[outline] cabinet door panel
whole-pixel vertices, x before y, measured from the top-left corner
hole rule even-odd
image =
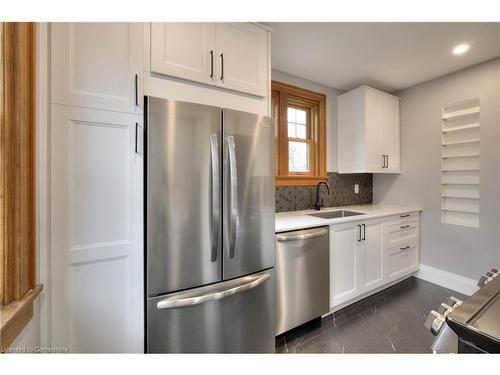
[[[384,264],[383,258],[384,254],[383,239],[383,222],[365,223],[363,247],[362,254],[364,274],[363,281],[363,287],[364,291],[368,291],[382,285],[384,281]]]
[[[267,96],[269,75],[269,57],[268,38],[267,31],[258,26],[247,23],[217,23],[216,28],[217,62],[217,85],[226,88],[264,97]]]
[[[142,183],[143,157],[139,147],[135,153],[135,136],[141,133],[142,116],[130,114],[59,105],[52,105],[51,172],[51,269],[52,273],[51,302],[51,343],[55,346],[66,347],[72,352],[143,352],[143,265],[142,202],[143,190]]]
[[[139,23],[51,23],[52,41],[52,103],[71,105],[83,107],[134,113],[142,113],[142,94],[143,24]]]
[[[383,143],[383,148],[384,152],[387,156],[388,165],[387,172],[392,172],[396,173],[400,171],[400,147],[399,124],[399,99],[394,97],[386,96],[383,99],[384,102],[382,114],[383,136],[384,136]]]
[[[380,94],[367,89],[365,93],[366,129],[366,167],[368,172],[385,172],[383,155],[384,155],[383,145],[384,129],[382,122],[383,114],[383,100]]]
[[[208,84],[215,84],[215,68],[214,66],[216,58],[215,53],[215,25],[212,23],[179,23],[172,22],[168,23],[151,23],[151,71],[157,73]],[[213,55],[212,59],[211,50]]]
[[[335,226],[331,227],[331,233],[330,244],[331,248],[330,261],[330,295],[330,303],[331,307],[338,305],[355,297],[360,294],[361,280],[361,276],[359,271],[360,259],[359,255],[361,242],[358,241],[360,233],[358,225],[354,224]]]

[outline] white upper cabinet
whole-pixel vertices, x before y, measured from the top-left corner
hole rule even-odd
[[[399,105],[399,98],[395,96],[365,86],[361,86],[338,97],[338,164],[339,173],[400,173]]]
[[[211,23],[151,23],[151,71],[157,73],[208,84],[214,84],[215,80],[214,61],[216,52],[215,39],[215,24]]]
[[[142,91],[143,53],[143,23],[52,23],[51,29],[52,37],[52,103],[71,105],[83,107],[133,113],[142,113],[143,109]]]
[[[269,61],[268,50],[269,52],[267,31],[256,25],[245,23],[218,23],[216,26],[216,34],[217,56],[219,60],[217,79],[217,85],[225,88],[261,96],[266,96],[268,87],[267,81],[268,79]]]
[[[268,31],[257,25],[249,23],[151,23],[151,72],[206,84],[263,97],[267,96],[269,88],[269,40]]]

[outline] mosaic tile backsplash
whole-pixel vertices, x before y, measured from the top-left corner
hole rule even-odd
[[[333,207],[350,205],[367,204],[372,203],[372,174],[339,174],[331,171],[328,175],[328,183],[330,187],[330,194],[327,194],[326,187],[321,186],[321,197],[324,199],[325,207]],[[316,190],[316,186],[277,186],[275,195],[276,205],[276,212],[280,212],[305,210],[314,208]],[[354,184],[359,184],[359,194],[354,194]]]

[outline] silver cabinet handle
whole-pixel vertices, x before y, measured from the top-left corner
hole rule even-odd
[[[389,168],[389,155],[386,154],[386,168]]]
[[[211,213],[211,225],[212,223],[211,232],[211,261],[215,262],[217,258],[217,253],[219,241],[220,212],[220,202],[219,171],[219,160],[217,134],[210,134],[210,147],[211,169],[211,188],[212,192]]]
[[[235,250],[237,218],[238,211],[237,192],[237,166],[235,150],[234,136],[227,136],[229,167],[229,202],[228,206],[230,210],[228,224],[229,225],[227,233],[228,237],[228,257],[233,259]]]
[[[271,278],[269,273],[253,276],[247,276],[236,280],[232,280],[215,285],[201,288],[197,291],[190,291],[177,293],[170,297],[165,298],[157,303],[157,309],[162,309],[179,308],[202,304],[207,302],[219,300],[254,288],[260,285]]]
[[[292,233],[280,234],[276,237],[278,242],[292,241],[303,240],[319,237],[323,236],[328,233],[328,229],[324,228],[321,228],[323,229],[299,232]]]
[[[358,237],[357,241],[360,242],[361,242],[362,238],[362,229],[361,225],[358,224],[357,226],[358,228]]]
[[[366,240],[366,225],[364,224],[362,224],[363,231],[363,235],[362,239],[363,241]]]

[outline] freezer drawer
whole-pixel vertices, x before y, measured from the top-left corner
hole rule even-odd
[[[277,281],[276,324],[276,335],[280,334],[329,312],[329,227],[320,227],[310,229],[276,234],[277,245],[276,268]]]
[[[274,353],[274,326],[275,320],[274,297],[274,271],[270,270],[204,287],[148,299],[147,306],[147,352],[153,353]]]

